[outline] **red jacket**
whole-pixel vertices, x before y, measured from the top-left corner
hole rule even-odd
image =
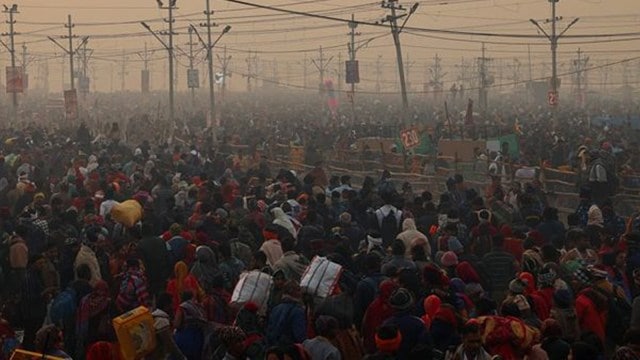
[[[576,300],[576,311],[580,329],[584,332],[594,332],[599,337],[604,345],[605,342],[606,309],[599,309],[596,305],[592,297],[593,296],[599,296],[590,287],[580,292]]]

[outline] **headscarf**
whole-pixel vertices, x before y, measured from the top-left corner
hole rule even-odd
[[[536,288],[535,280],[533,275],[531,273],[527,272],[523,272],[518,275],[519,279],[524,280],[526,284],[525,290],[524,293],[525,295],[529,295],[535,292]]]
[[[273,224],[281,226],[287,230],[294,238],[297,238],[297,233],[293,223],[281,208],[277,207],[271,210],[274,217]]]
[[[213,280],[217,273],[217,266],[215,254],[211,248],[207,246],[199,246],[196,248],[195,255],[196,259],[191,269],[191,273],[205,289],[209,289],[213,285]]]
[[[425,314],[422,318],[427,328],[430,328],[431,323],[436,313],[440,308],[442,303],[441,299],[436,295],[431,295],[426,297],[423,303]]]
[[[177,294],[180,296],[184,289],[184,282],[189,272],[186,263],[182,261],[180,261],[175,264],[174,269],[174,273],[176,281],[176,286]]]
[[[480,278],[477,272],[469,262],[464,261],[459,263],[456,267],[455,271],[458,277],[467,284],[472,283],[481,283]]]
[[[374,237],[370,235],[367,235],[367,253],[369,253],[377,246],[381,246],[382,244],[382,238],[380,237]]]

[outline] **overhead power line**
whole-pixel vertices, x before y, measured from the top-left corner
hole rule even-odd
[[[506,38],[516,38],[541,39],[546,37],[541,35],[521,34],[506,34],[483,32],[476,32],[452,30],[427,28],[419,28],[406,26],[405,29],[411,31],[435,33],[454,35],[467,36],[501,37]],[[257,8],[286,13],[338,22],[349,23],[351,20],[324,15],[286,9],[279,8],[273,6],[257,4],[240,0],[226,0],[226,1],[239,4]],[[566,38],[608,38],[617,37],[640,36],[640,32],[629,32],[627,33],[595,34],[577,34],[563,36]],[[374,23],[362,21],[355,21],[359,25],[383,27],[388,26],[378,22]]]

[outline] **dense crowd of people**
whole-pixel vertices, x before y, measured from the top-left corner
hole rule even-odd
[[[633,172],[638,160],[635,133],[622,127],[575,129],[583,121],[579,116],[543,129],[547,116],[520,120],[520,156],[484,153],[491,184],[488,189],[473,189],[460,173],[446,180],[446,192],[435,197],[430,191],[414,191],[408,183],[394,182],[388,172],[355,185],[348,174],[339,176],[327,173],[320,160],[307,174],[276,168],[264,157],[245,151],[236,154],[229,145],[246,144],[250,150],[267,146],[270,141],[292,141],[318,152],[327,144],[344,146],[367,131],[387,131],[368,122],[358,127],[304,122],[294,126],[277,120],[261,123],[230,112],[220,128],[221,150],[213,150],[212,140],[186,128],[179,131],[186,142],[145,141],[139,134],[143,123],[106,127],[97,138],[83,123],[75,132],[47,131],[35,126],[7,132],[0,161],[0,261],[2,289],[1,358],[8,359],[15,348],[71,359],[116,359],[122,356],[112,319],[144,305],[152,313],[157,345],[145,359],[372,359],[639,359],[640,349],[640,216],[619,217],[610,196],[616,192],[614,181],[620,170]],[[538,181],[505,184],[495,166],[541,162],[572,167],[581,173],[579,206],[565,219],[548,203]],[[316,296],[300,284],[313,262],[322,256],[341,268],[328,296]],[[264,301],[235,302],[232,296],[249,273],[265,274],[272,284]],[[515,122],[496,119],[488,132],[512,131]],[[451,137],[454,132],[443,122],[434,137]],[[142,211],[136,216],[127,213],[133,204]],[[123,145],[123,137],[136,142],[136,146]],[[482,125],[466,136],[480,136]]]

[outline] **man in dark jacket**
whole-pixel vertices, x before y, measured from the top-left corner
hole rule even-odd
[[[142,238],[137,248],[140,257],[145,266],[149,287],[149,291],[152,296],[158,294],[165,289],[167,279],[169,278],[171,269],[170,259],[166,244],[163,239],[154,235],[154,230],[152,224],[144,222],[142,226]]]
[[[393,316],[384,322],[383,326],[393,325],[398,327],[402,337],[400,348],[397,354],[397,359],[407,359],[412,349],[422,345],[431,345],[431,341],[429,333],[425,324],[421,319],[411,314],[414,307],[414,300],[413,296],[409,290],[402,288],[398,288],[390,297],[389,302],[394,311]]]

